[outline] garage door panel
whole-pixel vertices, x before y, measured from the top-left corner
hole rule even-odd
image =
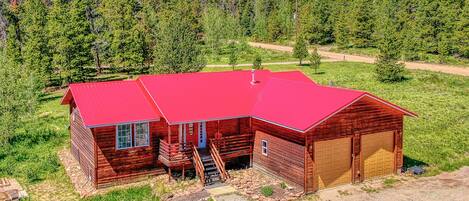
[[[351,138],[342,138],[340,139],[331,140],[315,142],[315,160],[318,183],[318,187],[321,189],[335,186],[348,183],[351,183]]]
[[[385,132],[373,134],[365,135],[361,136],[362,142],[362,154],[363,158],[362,165],[363,169],[364,179],[369,179],[375,177],[383,176],[391,174],[394,172],[394,133],[391,131]]]

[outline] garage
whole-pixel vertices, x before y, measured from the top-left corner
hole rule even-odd
[[[351,157],[351,138],[341,138],[339,139],[320,141],[314,143],[314,148],[315,150],[314,155],[318,180],[318,185],[319,189],[322,189],[332,187],[339,185],[350,183],[352,182]]]
[[[361,138],[362,152],[362,156],[363,178],[366,180],[371,178],[383,176],[391,174],[394,172],[394,131],[389,131],[387,132],[382,132],[373,134],[363,135]]]

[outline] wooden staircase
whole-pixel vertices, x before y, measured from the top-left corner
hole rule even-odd
[[[193,145],[193,161],[197,174],[201,181],[205,186],[209,186],[223,182],[230,177],[229,176],[225,169],[225,164],[222,160],[218,152],[212,144],[209,149],[198,149]]]
[[[204,170],[205,179],[205,183],[204,181],[205,186],[207,186],[215,184],[222,182],[222,178],[221,177],[220,172],[217,167],[215,162],[210,153],[207,152],[209,151],[201,151],[201,158],[205,171]]]

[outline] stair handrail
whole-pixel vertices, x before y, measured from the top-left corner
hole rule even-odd
[[[226,170],[225,167],[225,163],[222,159],[220,155],[216,146],[213,141],[210,141],[209,145],[210,151],[210,153],[214,161],[217,168],[221,175],[223,180],[226,180],[230,178],[230,176]]]
[[[205,184],[205,168],[203,164],[200,156],[196,146],[194,145],[192,145],[193,155],[193,160],[196,172],[200,179],[203,184]]]

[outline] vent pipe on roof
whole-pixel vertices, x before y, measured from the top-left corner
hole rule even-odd
[[[251,78],[252,78],[250,83],[252,84],[250,85],[254,85],[258,82],[255,80],[255,69],[252,69],[251,72]]]

